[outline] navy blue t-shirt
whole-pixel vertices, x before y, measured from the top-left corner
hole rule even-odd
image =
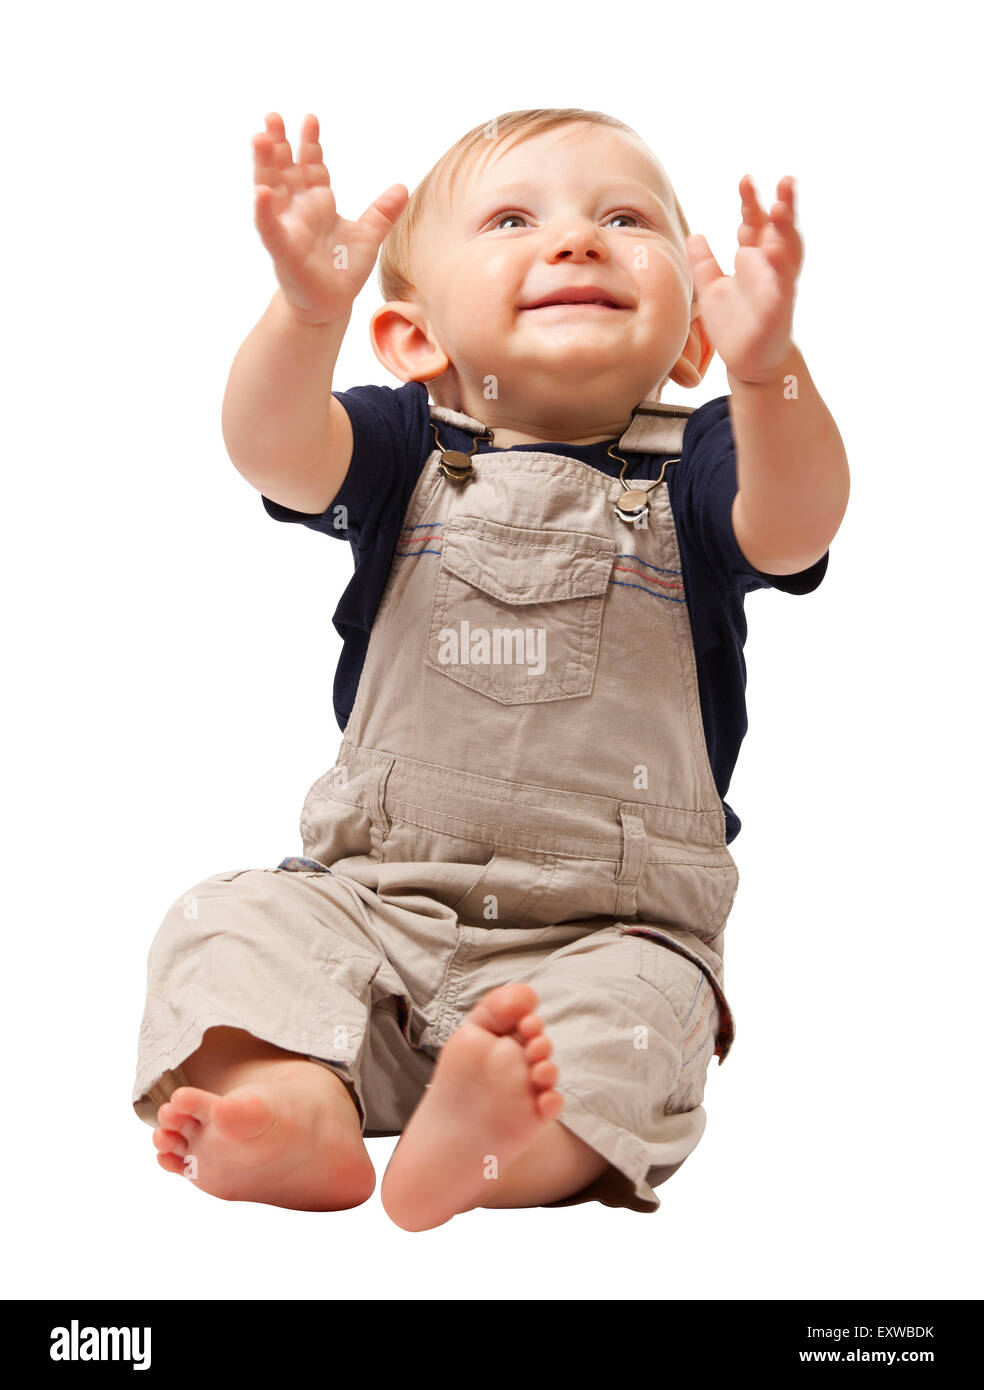
[[[670,466],[665,477],[677,532],[694,644],[701,710],[711,769],[723,802],[747,728],[744,594],[768,586],[795,594],[809,593],[821,583],[827,568],[829,551],[806,571],[774,577],[750,566],[739,549],[732,527],[731,508],[737,489],[737,470],[728,396],[720,396],[694,409],[686,424],[679,462]],[[409,501],[425,463],[435,446],[426,385],[412,382],[396,388],[374,384],[331,393],[347,410],[353,429],[353,459],[340,491],[323,514],[300,513],[262,496],[263,507],[275,520],[299,523],[350,542],[356,569],[334,612],[333,623],[344,643],[334,680],[334,711],[343,733],[354,703],[371,631]],[[541,450],[580,460],[616,478],[622,465],[607,453],[609,441],[582,446],[559,443],[515,445],[514,450]],[[626,478],[656,479],[667,455],[630,454]],[[474,436],[438,421],[442,446],[471,452]],[[737,836],[742,822],[724,801],[727,843]],[[494,452],[482,441],[476,453]],[[344,528],[335,527],[339,518],[347,520]]]

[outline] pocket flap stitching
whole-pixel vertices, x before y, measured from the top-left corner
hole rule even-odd
[[[615,556],[614,545],[609,539],[589,533],[516,527],[478,519],[457,518],[446,526],[442,562],[446,570],[507,605],[526,604],[597,596],[606,592]]]

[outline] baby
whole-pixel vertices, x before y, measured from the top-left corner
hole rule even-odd
[[[306,116],[296,163],[277,114],[254,139],[257,226],[280,286],[235,359],[222,408],[225,446],[271,516],[350,541],[356,569],[333,618],[344,645],[335,680],[334,714],[343,735],[336,764],[310,787],[300,818],[303,854],[206,878],[172,904],[151,946],[133,1108],[153,1129],[158,1164],[218,1197],[330,1211],[364,1203],[376,1186],[364,1136],[400,1134],[380,1190],[385,1212],[404,1230],[430,1229],[476,1207],[554,1206],[594,1200],[647,1212],[660,1206],[655,1192],[700,1142],[707,1066],[730,1050],[735,1022],[723,988],[723,934],[739,879],[729,848],[741,824],[724,798],[746,728],[743,595],[759,586],[806,594],[821,582],[850,491],[845,447],[790,334],[802,249],[788,176],[767,214],[744,176],[734,276],[724,276],[703,237],[692,235],[664,170],[634,130],[600,112],[566,109],[511,112],[465,134],[413,192],[393,184],[354,223],[338,216],[314,116]],[[383,299],[369,330],[377,358],[403,385],[330,389],[349,314],[378,257]],[[716,350],[727,366],[730,394],[694,408],[659,404],[662,385],[698,386]],[[298,621],[307,635],[324,626],[324,597],[313,594]]]

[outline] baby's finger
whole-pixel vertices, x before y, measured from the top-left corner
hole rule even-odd
[[[779,182],[777,186],[777,196],[785,206],[787,206],[792,215],[794,211],[795,181],[793,176],[784,176]]]
[[[792,176],[784,176],[777,186],[777,202],[773,204],[770,213],[773,224],[778,232],[787,237],[796,235],[794,197],[794,181]]]
[[[291,148],[286,136],[283,120],[277,112],[270,112],[265,119],[266,128],[263,133],[254,137],[254,150],[258,147],[262,150],[264,162],[282,172],[291,168],[293,163]]]
[[[791,176],[785,176],[777,187],[778,200],[770,210],[770,234],[764,247],[769,261],[777,271],[794,278],[802,262],[803,242],[795,224],[794,191],[794,182]]]
[[[266,118],[267,130],[253,136],[252,143],[254,158],[254,183],[276,187],[287,182],[285,170],[291,166],[290,146],[285,137],[282,119],[275,113],[270,113]]]
[[[758,201],[754,183],[751,176],[746,173],[739,182],[739,189],[742,201],[741,207],[744,218],[751,223],[764,222],[765,215]]]
[[[322,148],[319,142],[319,124],[316,116],[310,113],[305,116],[302,126],[301,138],[298,148],[298,164],[301,168],[306,186],[321,185],[330,186],[330,177],[324,164]]]
[[[738,228],[737,239],[740,246],[755,245],[767,220],[766,215],[759,204],[751,177],[745,174],[740,181],[739,188],[742,199],[741,205],[742,221]]]
[[[282,118],[278,112],[268,112],[265,117],[265,127],[266,133],[274,139],[284,140],[286,137],[285,126]]]
[[[253,173],[254,183],[275,187],[284,182],[281,168],[277,163],[273,148],[273,144],[268,134],[262,133],[253,136],[252,143],[254,162]]]

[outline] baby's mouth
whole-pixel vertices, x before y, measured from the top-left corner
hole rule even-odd
[[[595,312],[602,311],[617,312],[630,306],[621,303],[616,295],[597,286],[572,286],[566,289],[559,289],[552,294],[548,293],[541,296],[539,300],[517,306],[522,312],[540,312],[548,309],[566,311],[575,310]]]
[[[600,310],[610,312],[618,312],[623,311],[621,307],[613,304],[600,301],[558,301],[540,305],[529,306],[522,311],[527,312],[541,312],[545,310]]]

